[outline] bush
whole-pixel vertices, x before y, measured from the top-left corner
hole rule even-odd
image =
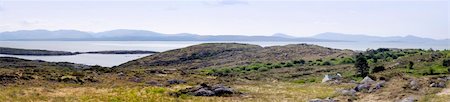
[[[414,66],[414,62],[410,61],[409,60],[408,68],[410,69],[414,69],[413,66]]]
[[[355,74],[361,77],[364,77],[368,75],[369,73],[369,67],[365,56],[361,53],[357,55],[356,58],[355,66],[357,69],[357,73]]]
[[[450,59],[444,59],[443,62],[442,66],[443,65],[445,67],[449,67],[450,65]]]
[[[295,66],[291,63],[287,63],[283,66],[286,67],[290,67]]]
[[[350,64],[356,62],[351,58],[344,58],[342,59],[341,59],[339,63],[342,64]]]
[[[276,64],[272,66],[275,68],[279,68],[283,67],[279,64]]]
[[[302,59],[300,60],[296,60],[292,62],[295,64],[305,64],[306,61]]]
[[[327,61],[326,61],[321,64],[327,66],[329,65],[332,65],[331,62]]]
[[[375,73],[380,72],[385,70],[385,67],[383,66],[377,66],[372,69],[372,73]]]

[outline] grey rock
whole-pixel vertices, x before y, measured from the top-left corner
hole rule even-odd
[[[310,100],[308,101],[310,102],[323,102],[322,99],[312,99]]]
[[[134,78],[130,78],[130,81],[138,83],[142,82],[142,79],[137,77],[132,77]]]
[[[339,94],[346,96],[355,96],[357,91],[353,89],[348,89],[350,90],[341,90],[340,89]]]
[[[418,90],[420,86],[419,85],[418,81],[413,79],[414,80],[411,80],[409,84],[409,88],[414,90]]]
[[[162,86],[162,84],[156,81],[148,81],[144,83],[147,85],[156,86]]]
[[[214,94],[220,96],[225,95],[229,95],[233,94],[234,91],[230,88],[221,87],[223,88],[218,88],[213,90]]]
[[[367,76],[362,80],[361,79],[360,83],[365,83],[363,84],[370,83],[374,83],[375,81],[369,77]]]
[[[405,98],[404,98],[400,101],[398,102],[415,102],[416,100],[414,97],[410,96]]]
[[[370,84],[359,84],[353,89],[358,92],[365,91],[369,91],[369,90],[371,86]]]
[[[376,83],[374,88],[376,89],[380,89],[385,86],[383,85],[387,82],[383,80],[381,81],[377,83]]]
[[[200,89],[194,92],[195,96],[214,96],[215,95],[213,91],[206,89],[202,89],[204,88]]]
[[[168,83],[168,84],[172,85],[175,84],[183,84],[187,82],[183,80],[172,79],[167,81]]]
[[[329,98],[323,99],[312,99],[308,101],[310,102],[339,102],[333,99],[328,97]]]

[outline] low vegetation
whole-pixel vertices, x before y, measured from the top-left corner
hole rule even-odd
[[[352,51],[327,48],[314,45],[302,44],[266,47],[244,44],[213,43],[196,45],[185,48],[173,50],[152,55],[126,63],[117,67],[109,68],[97,66],[89,66],[70,63],[58,63],[29,60],[7,57],[0,58],[0,91],[0,100],[9,101],[110,101],[115,102],[130,101],[134,102],[151,101],[189,101],[202,102],[219,101],[223,102],[242,101],[258,102],[269,101],[308,101],[312,99],[329,99],[345,101],[400,101],[412,96],[414,100],[428,102],[428,101],[445,102],[450,96],[448,81],[443,87],[440,82],[450,75],[450,51],[446,50],[398,49],[390,49],[386,48],[374,49],[356,53]],[[343,90],[352,90],[367,76],[377,82],[385,82],[379,89],[368,92],[359,91],[354,94],[342,94]],[[196,96],[194,93],[215,91],[214,87],[205,85],[222,85],[239,94],[227,95]],[[336,81],[323,82],[324,75],[331,75]],[[206,90],[195,89],[200,86]],[[193,92],[184,92],[189,89]]]

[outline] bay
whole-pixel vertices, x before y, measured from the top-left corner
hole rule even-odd
[[[305,43],[318,45],[326,47],[341,49],[361,50],[381,48],[404,48],[437,49],[441,50],[450,48],[449,43],[412,43],[390,42],[251,42],[229,41],[0,41],[0,47],[7,47],[29,49],[39,49],[59,51],[84,52],[91,51],[120,50],[141,50],[156,51],[161,52],[170,50],[194,45],[204,43],[241,43],[254,44],[259,45],[264,47],[281,45]],[[68,56],[28,56],[6,55],[0,55],[0,56],[4,56],[15,57],[34,60],[38,59],[41,60],[55,62],[68,62],[84,64],[91,65],[97,65],[109,67],[119,65],[126,62],[143,57],[150,55],[151,54],[83,54]]]

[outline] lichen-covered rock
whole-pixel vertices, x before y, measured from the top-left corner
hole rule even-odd
[[[408,85],[409,88],[413,90],[417,90],[421,87],[420,86],[417,80],[414,79],[410,81]]]
[[[370,90],[371,85],[369,84],[359,84],[353,89],[358,92],[365,91],[366,91],[366,92]]]
[[[194,92],[194,95],[197,96],[213,96],[216,94],[214,92],[208,89],[207,89],[202,88]]]
[[[333,99],[328,97],[329,98],[323,99],[312,99],[308,101],[310,102],[339,102]]]
[[[346,90],[340,90],[339,93],[340,95],[347,96],[355,96],[357,91],[353,89],[350,89]]]
[[[375,81],[369,77],[367,76],[362,80],[361,79],[360,83],[365,84],[374,83]]]
[[[410,96],[405,98],[404,98],[398,102],[415,102],[416,100],[414,97]]]
[[[178,84],[183,84],[187,82],[183,80],[174,79],[169,80],[167,81],[169,85]]]
[[[178,96],[184,94],[186,94],[196,96],[227,96],[238,95],[242,93],[238,92],[231,88],[226,86],[220,85],[209,86],[206,84],[201,84],[201,85],[194,87],[184,89],[179,91],[175,93],[170,93],[173,95]]]

